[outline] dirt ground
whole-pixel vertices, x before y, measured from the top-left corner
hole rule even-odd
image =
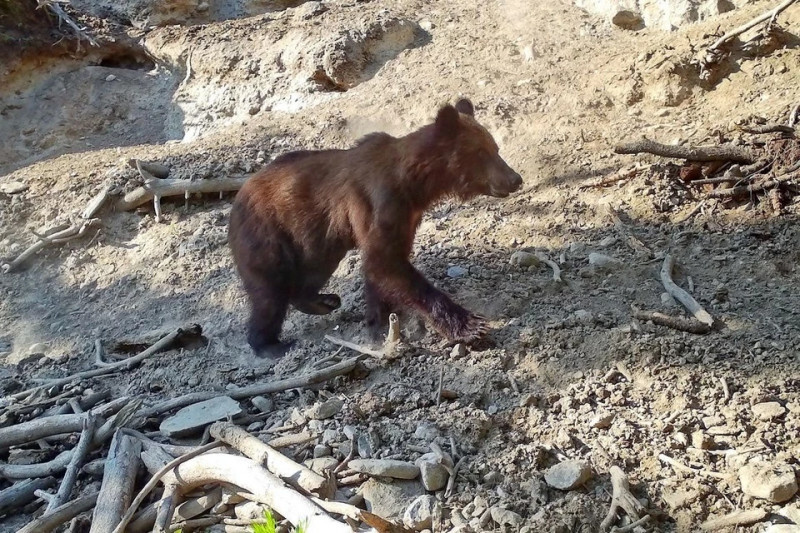
[[[700,145],[742,138],[733,121],[758,116],[783,123],[800,97],[799,6],[790,7],[779,20],[789,35],[784,46],[759,58],[737,57],[724,65],[724,75],[707,86],[687,71],[688,59],[719,34],[749,20],[775,3],[762,1],[672,32],[618,29],[567,2],[378,0],[365,2],[336,0],[288,6],[274,2],[218,9],[186,2],[177,19],[150,26],[158,17],[142,2],[73,2],[100,45],[70,43],[69,54],[33,47],[0,67],[0,184],[22,184],[23,192],[0,192],[0,263],[8,262],[36,239],[33,233],[73,220],[104,185],[126,192],[140,185],[130,157],[170,166],[170,177],[189,179],[247,176],[287,150],[347,146],[371,130],[401,135],[429,122],[440,104],[467,95],[476,105],[476,118],[493,133],[506,160],[523,176],[525,186],[509,198],[444,203],[425,216],[417,237],[414,262],[434,283],[470,309],[490,317],[495,347],[453,355],[443,339],[406,320],[406,352],[396,360],[367,362],[368,376],[334,380],[323,388],[346,399],[345,410],[330,425],[351,424],[378,432],[384,454],[414,457],[405,447],[420,424],[432,423],[468,457],[445,516],[460,512],[478,497],[521,514],[529,531],[596,531],[610,504],[609,465],[618,463],[629,476],[634,492],[655,515],[651,531],[696,531],[703,520],[741,509],[764,508],[770,518],[736,531],[762,531],[799,499],[777,505],[743,494],[736,471],[755,459],[790,464],[800,473],[800,227],[797,195],[776,215],[766,202],[707,200],[676,178],[676,167],[661,157],[614,155],[613,145],[645,135],[660,142]],[[163,200],[163,219],[156,223],[151,203],[129,212],[102,211],[102,226],[79,239],[35,256],[22,271],[0,275],[0,384],[5,395],[34,380],[92,367],[96,338],[108,348],[125,339],[138,343],[185,324],[201,324],[208,345],[156,355],[139,367],[85,384],[154,402],[196,390],[218,390],[298,373],[337,351],[324,334],[365,342],[360,258],[354,252],[343,261],[329,285],[344,305],[324,318],[291,312],[283,335],[300,340],[274,368],[253,356],[245,340],[246,303],[225,241],[232,194]],[[667,252],[677,259],[676,278],[721,324],[706,336],[633,321],[631,306],[682,316],[683,308],[663,297],[659,271]],[[591,461],[593,478],[575,491],[547,488],[543,473],[563,456]],[[543,253],[558,263],[565,283],[554,282],[549,267],[511,265],[511,255],[520,250]],[[276,396],[276,423],[308,399],[292,391]],[[661,453],[690,466],[730,474],[725,480],[682,472],[658,459]],[[580,187],[642,162],[636,175],[607,187]],[[780,418],[760,420],[751,406],[773,400],[786,407]],[[443,367],[443,384],[458,397],[437,405],[432,399]],[[588,260],[593,252],[617,259],[602,269]],[[690,494],[676,504],[676,491]]]

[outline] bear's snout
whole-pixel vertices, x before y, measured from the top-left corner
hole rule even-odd
[[[490,195],[499,198],[505,198],[510,194],[519,190],[523,183],[522,177],[506,164],[503,164],[502,171],[495,175],[494,179],[490,180]]]

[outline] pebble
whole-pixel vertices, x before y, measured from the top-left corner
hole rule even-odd
[[[436,492],[446,487],[450,475],[444,465],[435,462],[425,461],[419,461],[418,465],[420,469],[420,475],[422,483],[426,490],[432,492]]]
[[[307,410],[306,415],[310,418],[316,420],[323,420],[331,418],[340,412],[344,405],[344,402],[340,399],[335,397],[323,402],[319,402],[315,404]]]
[[[522,251],[515,251],[511,256],[510,260],[510,264],[514,266],[526,267],[537,266],[541,263],[537,256],[531,253]]]
[[[420,475],[420,468],[411,463],[397,460],[363,459],[354,459],[349,462],[349,466],[352,470],[374,476],[390,477],[397,479],[414,479]]]
[[[458,266],[452,266],[447,269],[447,276],[451,278],[456,278],[461,277],[467,274],[467,270],[465,268]]]
[[[251,399],[252,404],[262,413],[271,413],[275,408],[274,402],[272,399],[261,396],[256,396]]]
[[[314,458],[318,458],[327,457],[331,455],[331,449],[327,446],[322,444],[318,444],[314,446],[313,455]]]
[[[691,442],[693,447],[702,450],[709,450],[714,448],[715,443],[713,437],[709,435],[701,430],[695,430],[691,435]]]
[[[436,27],[434,23],[428,19],[421,19],[418,24],[419,24],[420,28],[427,32],[429,32]]]
[[[594,252],[589,254],[588,258],[589,264],[599,269],[611,269],[615,267],[620,265],[620,262],[616,259],[610,256]]]
[[[599,244],[602,247],[608,247],[616,243],[616,238],[612,236],[610,236],[601,240]]]
[[[622,29],[633,30],[639,29],[643,24],[643,19],[641,15],[635,12],[628,10],[621,10],[613,15],[611,22]]]
[[[660,298],[663,305],[667,307],[677,307],[677,302],[672,295],[666,292],[662,292]]]
[[[29,349],[29,354],[33,355],[38,354],[45,354],[48,347],[46,343],[36,343],[32,345],[31,345]]]
[[[490,510],[492,520],[500,526],[509,526],[513,528],[517,528],[521,525],[523,520],[521,516],[514,512],[494,505]]]
[[[415,438],[427,441],[432,441],[440,436],[439,430],[433,423],[427,422],[420,422],[415,431],[414,436]]]
[[[117,78],[115,75],[111,74],[109,74],[105,79],[106,82],[112,82],[116,80]]]
[[[320,457],[313,459],[307,460],[304,464],[313,471],[321,475],[324,475],[328,472],[332,472],[339,464],[338,460],[332,457]]]
[[[462,358],[466,356],[466,348],[464,344],[458,343],[452,348],[450,356],[453,360],[454,359]]]
[[[167,437],[178,437],[190,435],[202,429],[213,422],[236,416],[243,412],[238,402],[227,396],[221,396],[212,399],[190,405],[181,409],[176,413],[162,421],[158,429]]]
[[[405,526],[416,531],[420,531],[432,527],[433,516],[436,503],[435,497],[428,495],[423,495],[415,499],[407,508],[403,516],[403,522]]]
[[[787,411],[787,409],[777,402],[773,401],[771,402],[764,402],[753,405],[752,408],[753,413],[760,421],[768,421],[783,416]]]
[[[21,182],[12,181],[0,184],[0,192],[8,195],[17,194],[25,191],[30,187],[26,184]]]
[[[545,473],[545,481],[552,487],[561,490],[571,490],[580,486],[590,479],[592,475],[592,470],[587,462],[578,460],[566,460],[549,468]]]
[[[390,520],[398,519],[402,520],[404,513],[409,506],[417,497],[425,495],[425,490],[419,481],[395,481],[388,483],[374,478],[366,481],[361,487],[361,492],[368,511]]]
[[[599,413],[594,415],[590,422],[591,426],[598,429],[606,429],[611,426],[612,422],[615,417],[615,413]]]
[[[738,472],[742,490],[746,494],[757,498],[769,500],[774,503],[780,503],[790,500],[798,491],[798,486],[794,470],[790,465],[781,463],[761,463],[755,462],[742,467]]]

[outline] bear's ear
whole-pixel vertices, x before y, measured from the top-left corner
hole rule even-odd
[[[452,105],[446,105],[439,110],[436,119],[435,126],[438,133],[445,136],[454,136],[457,132],[459,128],[459,112]]]
[[[474,116],[474,109],[473,105],[469,100],[465,98],[460,98],[455,105],[455,109],[461,113],[471,116]]]

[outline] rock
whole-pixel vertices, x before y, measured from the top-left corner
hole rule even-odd
[[[0,183],[0,193],[11,195],[20,193],[25,191],[30,187],[26,184],[21,182],[11,181],[9,182]]]
[[[777,510],[777,514],[787,519],[800,526],[800,503],[796,503],[785,507],[778,511]]]
[[[494,505],[489,511],[494,522],[501,526],[509,526],[512,528],[517,528],[521,525],[523,520],[521,516],[514,512]]]
[[[418,23],[421,29],[427,32],[429,32],[437,26],[434,23],[428,19],[421,19]]]
[[[420,422],[415,431],[414,436],[415,438],[427,441],[432,441],[438,437],[439,437],[440,433],[437,427],[433,424],[429,422]]]
[[[623,29],[632,30],[637,30],[644,27],[644,21],[641,15],[633,11],[625,10],[619,10],[611,19],[613,24]]]
[[[591,325],[594,321],[594,317],[592,313],[588,311],[583,309],[579,309],[574,312],[573,315],[574,318],[577,323],[585,325]]]
[[[504,480],[504,476],[498,471],[492,470],[483,476],[483,482],[487,485],[492,487],[500,484]]]
[[[798,492],[798,486],[794,470],[790,465],[782,463],[749,463],[738,471],[742,490],[746,494],[757,498],[769,500],[774,503],[781,503],[789,500]]]
[[[321,457],[305,461],[304,464],[313,471],[321,475],[325,475],[326,472],[332,472],[339,464],[338,460],[332,457]]]
[[[598,269],[605,270],[610,270],[620,265],[620,262],[616,259],[610,256],[594,252],[589,254],[588,258],[589,264],[593,266]]]
[[[672,295],[666,292],[662,292],[660,296],[661,301],[663,306],[670,307],[677,307],[677,302]]]
[[[602,247],[608,247],[616,243],[616,238],[612,236],[610,236],[601,240],[599,244]]]
[[[105,79],[106,82],[112,82],[116,80],[118,78],[113,74],[109,74]]]
[[[51,453],[49,450],[33,449],[27,449],[11,448],[9,452],[7,463],[15,465],[30,465],[45,462]]]
[[[467,274],[467,270],[460,266],[452,266],[447,269],[447,276],[451,278],[456,278],[461,277]]]
[[[759,420],[768,421],[783,416],[787,411],[787,409],[777,402],[773,401],[771,402],[764,402],[753,405],[752,408],[753,413]]]
[[[433,492],[443,489],[447,484],[449,477],[448,470],[442,464],[426,461],[422,461],[418,463],[420,470],[420,475],[422,483],[426,490]]]
[[[49,346],[45,343],[35,343],[29,347],[29,354],[33,355],[38,354],[45,354]]]
[[[250,501],[245,501],[234,506],[234,512],[237,519],[242,520],[263,520],[265,511],[268,509],[265,505]]]
[[[515,251],[511,256],[510,260],[510,264],[514,266],[524,267],[539,266],[541,262],[540,261],[537,256],[531,253],[522,251]]]
[[[403,522],[405,526],[416,531],[420,531],[432,527],[432,522],[434,511],[436,504],[436,499],[432,496],[426,494],[415,499],[407,508],[403,516]]]
[[[576,460],[566,460],[549,468],[545,473],[545,480],[549,486],[561,490],[571,490],[580,486],[590,479],[592,475],[592,471],[590,465],[584,461]]]
[[[160,424],[159,429],[166,437],[180,437],[190,435],[202,429],[213,422],[236,416],[243,413],[239,403],[227,396],[223,396],[190,405],[181,409],[174,415],[166,419]]]
[[[611,426],[611,424],[615,417],[615,413],[599,413],[594,415],[590,422],[591,426],[598,429],[605,429]]]
[[[327,457],[331,455],[331,449],[327,446],[322,444],[318,444],[314,446],[313,455],[314,458],[318,458]]]
[[[414,479],[420,475],[420,469],[416,465],[407,462],[396,460],[364,459],[354,459],[349,462],[349,467],[353,470],[373,476],[389,477],[399,479]]]
[[[466,348],[464,344],[459,343],[452,347],[450,357],[453,359],[457,359],[462,358],[466,356]]]
[[[310,408],[305,413],[308,418],[315,420],[323,420],[331,418],[340,412],[344,405],[344,402],[340,399],[335,397],[323,402],[319,402],[315,404]]]
[[[692,446],[698,449],[705,450],[709,450],[714,448],[715,443],[713,437],[712,437],[701,430],[695,430],[691,436],[691,440]]]
[[[677,510],[681,508],[689,506],[693,502],[700,498],[704,494],[699,489],[694,487],[686,488],[682,488],[668,487],[663,490],[662,497],[669,507],[673,510]]]
[[[800,532],[800,525],[792,524],[774,524],[768,526],[764,531],[764,533],[796,533]]]
[[[397,481],[389,483],[376,479],[369,479],[360,487],[368,511],[387,519],[401,519],[406,509],[416,498],[425,494],[424,486],[418,481]]]
[[[262,413],[270,413],[275,410],[275,405],[273,400],[269,398],[262,396],[256,396],[251,399],[252,404]]]

